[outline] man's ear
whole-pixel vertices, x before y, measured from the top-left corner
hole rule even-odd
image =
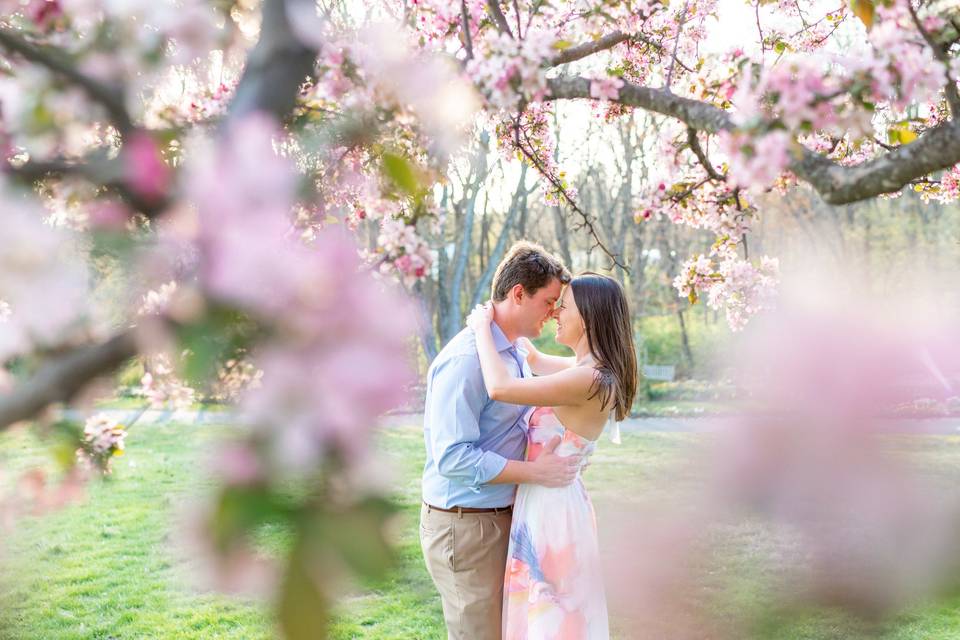
[[[524,290],[523,285],[518,283],[512,287],[510,291],[509,296],[512,302],[516,304],[520,304],[523,299],[526,295],[526,293]]]

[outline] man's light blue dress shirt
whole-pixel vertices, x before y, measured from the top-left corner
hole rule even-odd
[[[504,507],[513,504],[516,484],[485,484],[504,470],[508,459],[522,460],[526,448],[528,407],[491,400],[486,392],[473,331],[466,327],[442,349],[428,369],[424,421],[426,457],[422,486],[423,501],[439,508],[465,507],[484,508]],[[531,373],[525,359],[526,353],[510,343],[495,321],[492,326],[495,344],[512,375],[529,377]]]

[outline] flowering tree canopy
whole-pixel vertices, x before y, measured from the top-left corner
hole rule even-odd
[[[643,151],[661,157],[662,180],[651,193],[635,193],[637,225],[655,215],[717,234],[711,254],[691,257],[674,285],[693,302],[702,294],[737,327],[769,303],[778,272],[775,257],[752,261],[746,248],[759,192],[811,186],[829,203],[851,202],[913,188],[941,202],[960,196],[960,142],[957,47],[960,17],[948,2],[754,2],[755,24],[740,24],[738,44],[707,51],[721,9],[717,0],[652,1],[420,0],[363,3],[304,0],[0,0],[0,147],[3,157],[0,257],[0,429],[82,396],[89,383],[139,354],[146,359],[143,393],[156,402],[191,402],[195,385],[231,385],[249,429],[217,458],[220,492],[199,529],[224,578],[275,576],[279,615],[290,638],[321,637],[328,597],[319,567],[337,561],[362,574],[373,572],[386,552],[379,527],[389,509],[369,493],[364,468],[370,427],[402,397],[413,315],[389,281],[411,285],[431,270],[432,252],[418,231],[437,217],[434,188],[468,137],[487,129],[507,157],[521,159],[541,175],[546,201],[566,208],[605,251],[570,179],[557,163],[551,123],[558,102],[586,100],[609,122],[640,108],[667,117],[659,140],[643,141]],[[87,473],[109,468],[109,457],[124,451],[124,426],[96,418],[74,434]],[[284,566],[262,567],[250,551],[246,537],[262,523],[279,521],[296,533]],[[362,248],[350,231],[377,224],[376,245]]]
[[[960,104],[957,88],[960,12],[949,2],[753,2],[747,23],[722,23],[723,3],[709,0],[677,2],[572,2],[568,3],[418,2],[412,19],[424,47],[457,56],[483,96],[485,109],[498,124],[503,149],[518,153],[541,172],[553,197],[564,202],[589,225],[589,214],[578,208],[575,189],[553,165],[550,126],[544,112],[558,101],[591,100],[610,122],[637,108],[668,117],[660,139],[645,150],[661,156],[663,179],[652,193],[636,193],[637,222],[656,214],[717,234],[711,255],[692,257],[674,285],[692,302],[705,293],[712,307],[725,308],[732,326],[739,329],[751,313],[768,305],[778,269],[775,257],[749,262],[746,237],[758,214],[752,195],[772,188],[783,192],[804,182],[831,204],[849,203],[913,187],[929,198],[946,201],[958,198],[960,148],[953,117]],[[718,28],[735,28],[735,39],[716,32]]]

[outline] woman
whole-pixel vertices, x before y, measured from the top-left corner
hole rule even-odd
[[[536,406],[529,420],[527,460],[536,459],[546,442],[560,436],[557,455],[580,455],[585,463],[611,415],[621,421],[629,412],[636,391],[637,371],[629,308],[621,285],[610,277],[587,272],[574,278],[563,293],[556,313],[558,342],[572,348],[574,357],[559,357],[541,353],[527,340],[521,338],[534,378],[512,378],[496,349],[491,328],[495,313],[490,305],[477,306],[467,323],[475,331],[483,378],[491,400]],[[564,489],[521,484],[515,501],[504,589],[503,640],[562,640],[607,639],[609,635],[605,597],[601,577],[594,511],[580,478]]]

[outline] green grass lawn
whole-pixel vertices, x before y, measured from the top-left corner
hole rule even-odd
[[[257,602],[200,591],[190,586],[190,567],[177,551],[173,521],[178,509],[209,486],[200,470],[205,454],[232,430],[229,426],[148,425],[133,429],[127,441],[128,455],[118,459],[113,477],[91,486],[86,502],[43,517],[26,517],[3,537],[0,555],[0,640],[25,640],[168,638],[219,638],[254,639],[275,637],[268,607]],[[332,630],[334,639],[444,639],[440,604],[420,558],[416,521],[419,509],[419,476],[423,455],[421,431],[416,424],[384,430],[380,441],[397,478],[396,500],[401,507],[398,571],[381,583],[357,588],[344,598]],[[595,500],[602,534],[604,514],[628,508],[633,500],[659,485],[656,481],[704,437],[688,433],[625,434],[623,446],[602,443],[585,478]],[[764,637],[785,640],[874,637],[886,640],[960,639],[960,606],[959,602],[919,608],[883,625],[868,629],[836,616],[807,617]],[[960,468],[960,438],[916,436],[894,445],[928,464],[933,473],[954,476]],[[0,434],[0,467],[9,472],[46,461],[46,451],[28,431]],[[721,586],[730,607],[752,606],[764,600],[764,576],[742,577]],[[614,638],[634,637],[624,612],[612,611]],[[263,542],[267,550],[283,546],[281,535],[265,532]],[[758,533],[747,525],[740,538],[751,542]],[[733,565],[749,569],[750,558],[741,554]],[[692,475],[680,483],[697,482]]]

